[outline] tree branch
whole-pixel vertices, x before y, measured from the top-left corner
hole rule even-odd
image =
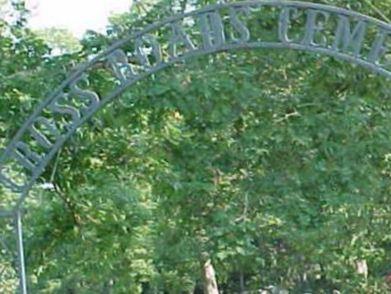
[[[369,1],[371,0],[365,0],[363,1],[369,5],[367,6],[371,6],[369,7],[374,10],[380,17],[381,15],[381,18],[389,23],[391,23],[391,20],[378,8],[373,4]]]

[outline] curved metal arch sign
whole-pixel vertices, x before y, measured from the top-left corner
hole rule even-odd
[[[115,44],[83,66],[73,74],[47,99],[34,112],[21,128],[0,158],[0,182],[16,195],[15,200],[16,207],[20,206],[34,183],[40,176],[51,159],[63,144],[75,131],[81,125],[108,102],[112,100],[137,81],[174,63],[193,56],[234,49],[247,48],[286,48],[320,53],[360,65],[391,79],[391,25],[358,13],[338,8],[323,5],[290,1],[249,1],[246,2],[218,4],[187,13],[181,14],[151,25],[139,32]],[[104,94],[94,92],[89,86],[89,81],[95,70],[101,70],[103,63],[105,72],[113,78],[112,89]],[[263,20],[266,10],[271,11],[276,19]]]
[[[22,293],[26,293],[26,278],[24,272],[23,249],[19,209],[31,188],[55,154],[72,134],[96,112],[136,82],[175,63],[194,56],[229,50],[248,48],[285,48],[319,53],[362,66],[378,74],[391,79],[391,24],[354,12],[339,8],[324,5],[292,1],[258,1],[218,4],[175,16],[151,25],[140,31],[118,42],[80,67],[50,96],[40,104],[16,134],[0,158],[0,184],[14,196],[11,205],[13,213],[0,212],[0,216],[15,216],[18,236],[19,266]],[[111,88],[105,93],[98,93],[89,82],[98,71],[111,77]]]

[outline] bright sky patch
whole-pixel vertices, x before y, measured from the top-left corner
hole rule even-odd
[[[132,3],[132,0],[26,0],[27,4],[32,13],[29,24],[31,28],[40,29],[50,27],[59,27],[68,29],[78,37],[81,37],[86,30],[90,29],[103,32],[108,22],[108,18],[112,13],[116,13],[128,11]]]

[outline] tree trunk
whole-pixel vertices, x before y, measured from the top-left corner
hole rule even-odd
[[[244,275],[242,271],[241,271],[239,276],[240,288],[240,294],[244,294],[245,292],[245,286]]]
[[[208,258],[202,265],[202,272],[204,283],[204,294],[219,294],[216,278],[215,271],[210,259]]]

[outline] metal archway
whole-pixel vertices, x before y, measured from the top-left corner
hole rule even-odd
[[[20,287],[21,293],[27,293],[23,248],[21,218],[21,207],[29,192],[56,153],[71,135],[100,109],[117,97],[136,82],[177,62],[196,56],[229,50],[262,48],[277,49],[284,48],[319,53],[359,65],[387,78],[391,79],[391,24],[352,11],[330,6],[305,2],[289,1],[258,0],[234,3],[225,3],[208,6],[201,9],[177,15],[153,24],[138,32],[116,43],[80,67],[47,98],[36,109],[19,130],[0,157],[0,183],[11,197],[11,203],[7,203],[9,210],[0,212],[1,217],[14,219],[17,244]],[[98,70],[104,70],[112,79],[111,89],[106,93],[97,93],[89,84],[90,77]],[[264,14],[269,11],[275,15],[274,23],[261,21]],[[258,26],[250,25],[256,19]]]

